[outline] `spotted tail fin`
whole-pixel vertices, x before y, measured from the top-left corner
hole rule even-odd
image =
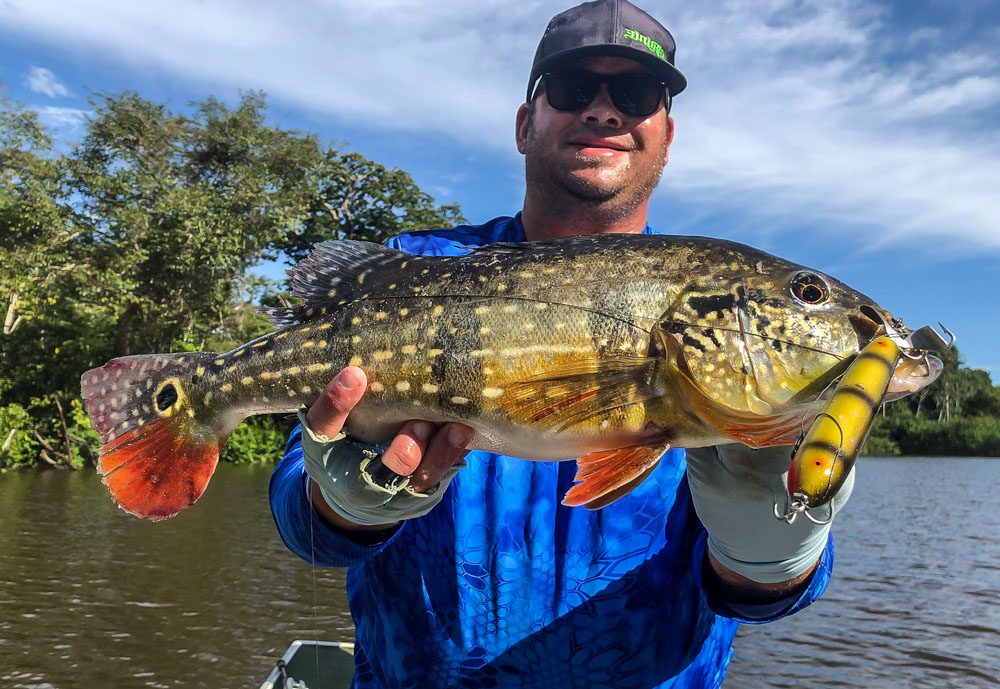
[[[220,433],[200,417],[191,396],[193,374],[197,368],[217,356],[210,353],[178,354],[121,357],[86,372],[81,379],[82,396],[93,426],[102,435],[98,470],[117,504],[130,514],[153,520],[167,519],[192,504],[202,495],[217,464],[221,442]]]

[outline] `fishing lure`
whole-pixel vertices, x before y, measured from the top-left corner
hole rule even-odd
[[[901,354],[900,348],[891,336],[881,336],[871,341],[858,355],[845,372],[824,410],[818,414],[812,425],[796,444],[787,476],[788,506],[784,514],[780,514],[775,504],[775,516],[791,524],[800,513],[816,523],[826,523],[808,514],[808,510],[827,504],[844,484],[873,423],[876,411],[882,402]],[[830,519],[834,515],[831,504]]]

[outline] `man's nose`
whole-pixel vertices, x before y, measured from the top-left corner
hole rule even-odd
[[[598,124],[609,127],[620,127],[623,123],[623,116],[613,104],[606,84],[601,84],[599,90],[592,101],[581,111],[580,117],[583,122],[591,124]]]

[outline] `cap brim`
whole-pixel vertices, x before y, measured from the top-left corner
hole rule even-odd
[[[535,64],[530,75],[526,100],[530,100],[537,80],[542,74],[563,63],[588,57],[597,56],[621,57],[635,61],[647,67],[664,81],[671,97],[675,96],[686,88],[687,81],[683,74],[671,64],[646,51],[628,46],[610,44],[608,45],[588,46],[564,51],[544,59]]]

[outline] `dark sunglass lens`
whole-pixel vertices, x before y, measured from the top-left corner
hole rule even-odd
[[[643,117],[649,116],[658,108],[665,93],[663,84],[651,75],[643,74],[624,74],[616,77],[610,84],[610,93],[613,103],[622,113],[630,116]]]
[[[560,111],[576,111],[585,107],[592,101],[600,87],[600,80],[594,75],[590,75],[585,72],[562,72],[548,74],[545,79],[546,95],[550,106]]]

